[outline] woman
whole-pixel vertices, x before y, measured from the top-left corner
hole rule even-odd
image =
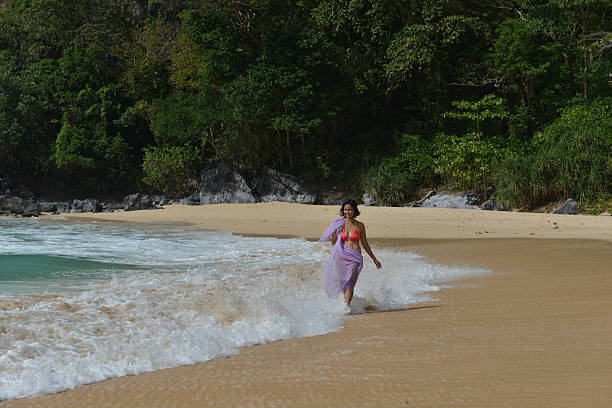
[[[328,296],[335,297],[343,293],[345,303],[350,306],[353,296],[354,288],[363,265],[360,243],[373,261],[378,269],[382,268],[381,264],[374,255],[367,241],[365,225],[355,219],[360,213],[354,200],[347,200],[342,205],[340,211],[340,217],[332,222],[319,241],[331,241],[333,245],[331,256],[327,263],[324,274],[324,286]]]

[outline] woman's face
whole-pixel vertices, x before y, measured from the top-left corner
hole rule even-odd
[[[355,211],[352,205],[350,204],[345,204],[343,208],[343,213],[345,217],[345,218],[349,219],[354,218],[355,212]]]

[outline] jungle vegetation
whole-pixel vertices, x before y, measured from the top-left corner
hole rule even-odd
[[[253,174],[268,166],[297,176],[310,183],[344,183],[386,205],[400,205],[413,198],[421,187],[441,185],[487,192],[514,206],[529,208],[570,197],[589,203],[610,201],[612,166],[612,49],[611,3],[605,0],[117,0],[0,0],[0,175],[11,175],[48,190],[96,193],[147,189],[174,196],[193,193],[201,168],[220,157]]]

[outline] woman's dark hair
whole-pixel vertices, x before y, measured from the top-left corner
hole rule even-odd
[[[360,211],[358,209],[356,201],[352,199],[348,199],[343,202],[340,209],[340,216],[343,217],[344,217],[344,207],[346,204],[350,204],[353,208],[355,212],[354,218],[360,215]]]

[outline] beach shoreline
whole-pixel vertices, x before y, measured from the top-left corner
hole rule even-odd
[[[242,348],[240,354],[219,360],[104,381],[53,395],[2,402],[3,407],[132,407],[273,406],[324,407],[342,404],[364,407],[397,406],[441,407],[453,406],[480,407],[494,406],[549,407],[577,406],[604,407],[612,400],[611,373],[612,300],[608,296],[612,287],[612,243],[609,217],[531,215],[453,210],[413,211],[370,207],[362,210],[370,240],[377,246],[420,253],[430,262],[486,268],[495,272],[449,283],[433,294],[437,301],[411,305],[404,310],[349,316],[342,331],[314,337],[293,339]],[[92,221],[180,222],[247,235],[296,236],[313,240],[335,215],[337,208],[274,203],[267,205],[242,205],[212,206],[126,213],[69,215],[68,219]],[[293,224],[294,212],[303,217]]]
[[[612,240],[612,216],[572,215],[433,208],[361,207],[362,215],[358,218],[367,225],[368,236],[372,238],[459,238],[548,238]],[[307,239],[318,239],[321,233],[338,214],[339,206],[297,204],[278,202],[251,204],[225,204],[198,206],[176,205],[167,206],[162,209],[107,213],[70,213],[52,217],[64,217],[69,220],[154,223],[160,222],[179,223],[190,223],[205,229],[221,230],[246,235],[284,237],[297,237]]]

